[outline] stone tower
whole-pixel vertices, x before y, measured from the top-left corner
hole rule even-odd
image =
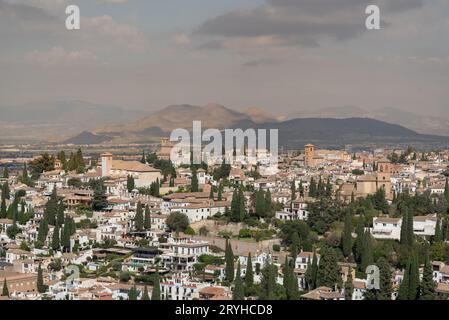
[[[306,144],[308,145],[305,145],[305,159],[304,157],[305,166],[308,167],[314,166],[314,155],[315,149],[314,145],[310,144]]]

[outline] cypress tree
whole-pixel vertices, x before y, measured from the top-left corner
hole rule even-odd
[[[241,272],[240,261],[238,261],[236,278],[235,281],[235,285],[233,293],[233,300],[244,300],[244,290],[242,281],[241,276]]]
[[[449,185],[448,178],[446,178],[444,193],[444,196],[447,202],[449,203]]]
[[[210,185],[211,188],[210,189],[209,199],[214,200],[214,192],[213,187],[214,186]]]
[[[223,187],[221,183],[220,182],[218,189],[217,201],[222,201],[222,197]]]
[[[7,165],[5,163],[3,171],[3,177],[4,179],[8,179],[9,177],[9,170]]]
[[[278,274],[277,267],[267,262],[261,272],[262,273],[262,277],[260,285],[260,291],[259,300],[276,300],[277,297],[275,292],[276,286],[276,279]]]
[[[52,238],[52,244],[51,246],[54,251],[58,251],[60,248],[60,232],[59,227],[57,224],[54,228]]]
[[[40,222],[38,232],[37,240],[43,244],[45,243],[48,233],[49,230],[47,221],[44,217]]]
[[[161,300],[160,284],[160,280],[159,271],[157,268],[153,284],[153,289],[151,297],[151,300]]]
[[[150,300],[150,299],[149,295],[148,290],[146,285],[144,288],[144,290],[141,300],[146,301]]]
[[[197,173],[196,169],[193,169],[191,183],[191,192],[198,192],[199,190],[198,180]]]
[[[64,223],[64,216],[65,206],[63,202],[61,200],[58,205],[57,212],[56,224],[60,226]]]
[[[353,268],[349,267],[348,275],[344,288],[345,300],[352,300],[353,290],[354,292],[352,273],[352,269]]]
[[[414,217],[413,212],[412,210],[408,210],[407,227],[407,244],[410,248],[411,247],[413,246],[415,237],[414,238],[413,223],[413,219]]]
[[[145,208],[144,225],[145,230],[150,230],[151,228],[151,214],[150,209],[148,205],[146,205]]]
[[[371,235],[368,230],[364,235],[363,240],[363,250],[361,256],[361,272],[365,272],[367,267],[373,264],[373,259],[372,240]]]
[[[293,280],[291,276],[290,268],[290,264],[288,258],[288,256],[286,256],[285,259],[283,273],[283,287],[284,287],[286,291],[287,299],[290,299],[291,289],[291,283]]]
[[[2,187],[2,197],[7,200],[10,200],[10,190],[8,182],[5,182]]]
[[[400,243],[403,245],[407,245],[408,243],[408,222],[407,224],[408,217],[409,217],[407,208],[403,207],[402,210],[402,220],[400,236]]]
[[[140,201],[137,203],[136,214],[134,220],[136,230],[138,231],[142,231],[144,228],[144,223],[143,210],[141,202]]]
[[[255,210],[256,216],[260,218],[265,216],[265,201],[264,192],[261,190],[255,192]]]
[[[312,260],[311,269],[311,280],[312,280],[311,284],[310,289],[315,289],[317,286],[318,268],[318,258],[315,252],[314,252]]]
[[[142,152],[142,157],[140,162],[143,164],[147,163],[146,162],[146,158],[145,151],[144,149]]]
[[[44,216],[46,219],[49,225],[53,225],[53,227],[56,223],[56,219],[58,208],[58,200],[57,195],[56,186],[55,186],[50,197],[45,206],[45,211]]]
[[[356,261],[360,262],[361,260],[364,244],[364,237],[365,235],[363,218],[359,218],[358,221],[356,230],[356,234],[357,236],[355,242],[355,255]]]
[[[380,289],[378,294],[377,297],[378,300],[391,300],[392,292],[393,292],[391,279],[392,277],[390,264],[388,262],[385,258],[382,257],[378,260],[377,265],[378,266],[380,273]]]
[[[327,248],[322,254],[318,269],[317,276],[317,286],[326,286],[332,288],[336,287],[334,285],[340,286],[341,284],[340,268],[338,264],[336,252],[331,248]]]
[[[2,196],[1,200],[0,211],[0,218],[4,219],[5,218],[7,217],[7,212],[6,201],[4,197]]]
[[[440,242],[443,240],[443,234],[441,226],[441,222],[438,216],[437,217],[437,221],[435,231],[435,235],[433,240],[435,243],[439,243]]]
[[[412,260],[411,268],[410,273],[410,280],[409,295],[409,299],[411,300],[415,300],[419,299],[420,293],[420,286],[419,267],[418,258],[416,254],[414,254]]]
[[[239,222],[243,221],[246,215],[246,210],[245,199],[242,187],[240,187],[238,195],[239,205],[239,213],[238,220]]]
[[[108,205],[107,197],[105,193],[105,189],[103,185],[104,184],[100,184],[94,189],[94,193],[92,201],[92,209],[95,211],[100,211],[106,208]]]
[[[317,195],[317,186],[315,181],[313,177],[312,177],[310,182],[309,191],[309,196],[312,197],[316,197]]]
[[[268,189],[265,194],[265,216],[269,216],[271,215],[272,207],[271,191]]]
[[[349,257],[352,251],[352,219],[350,211],[348,210],[345,217],[344,226],[344,230],[342,236],[342,250],[345,257]]]
[[[435,298],[435,290],[437,285],[436,284],[433,279],[433,275],[432,266],[429,260],[428,254],[427,256],[426,254],[425,264],[423,274],[423,276],[420,287],[420,300],[434,300]]]
[[[234,279],[234,256],[231,244],[229,240],[226,240],[225,262],[225,278],[228,282],[232,283]]]
[[[135,180],[133,176],[129,175],[127,177],[127,190],[130,194],[135,188]]]
[[[7,283],[6,278],[4,278],[3,288],[2,292],[2,296],[9,297],[9,291]]]
[[[137,300],[138,296],[137,289],[135,285],[129,290],[128,297],[128,299],[132,301]]]
[[[295,180],[293,180],[291,186],[291,209],[290,207],[291,211],[293,208],[293,201],[296,200],[296,189]]]
[[[254,282],[254,275],[253,271],[252,264],[251,252],[249,252],[247,260],[247,263],[245,277],[245,287],[248,293],[250,291],[253,286]]]
[[[305,286],[307,290],[309,290],[313,287],[312,270],[311,263],[311,259],[308,259],[307,264],[306,271],[304,275],[305,282]]]
[[[41,265],[40,263],[38,267],[37,282],[37,289],[39,293],[45,293],[47,289],[47,288],[44,283],[43,276],[43,271],[41,267]]]
[[[290,250],[291,256],[293,259],[295,264],[298,254],[298,249],[300,245],[300,241],[299,236],[297,232],[293,232],[291,238],[291,243]]]

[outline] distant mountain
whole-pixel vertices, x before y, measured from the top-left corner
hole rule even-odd
[[[82,133],[64,141],[63,143],[65,144],[84,145],[99,144],[103,142],[111,140],[111,137],[93,134],[93,133],[87,131],[83,131]]]
[[[140,111],[133,111],[125,110],[119,107],[102,105],[81,101],[51,101],[47,102],[33,103],[16,106],[0,106],[0,136],[18,140],[22,139],[41,140],[59,140],[64,137],[67,138],[82,131],[92,129],[106,124],[127,122],[139,118],[144,114]]]
[[[215,103],[210,103],[205,106],[198,106],[186,104],[180,105],[172,105],[155,112],[141,119],[128,123],[120,125],[113,125],[103,126],[93,132],[100,134],[117,134],[142,132],[157,128],[164,132],[169,132],[177,128],[192,128],[192,121],[202,121],[202,128],[215,128],[220,129],[229,128],[240,121],[247,120],[257,123],[276,122],[285,118],[274,116],[256,107],[252,107],[242,113],[236,111]]]
[[[286,147],[300,148],[310,142],[322,147],[343,147],[348,144],[361,145],[375,144],[381,146],[407,144],[436,144],[449,145],[449,137],[436,136],[432,135],[423,135],[399,125],[391,124],[374,119],[364,118],[332,119],[328,118],[300,118],[277,123],[258,124],[246,122],[239,123],[236,127],[264,129],[279,129],[279,144]]]
[[[424,115],[420,115],[412,112],[390,107],[368,110],[359,107],[349,106],[342,107],[322,108],[310,110],[306,110],[293,114],[290,118],[308,118],[312,117],[319,118],[338,118],[363,117],[375,119],[401,125],[416,131],[420,133],[427,134],[444,135],[449,136],[449,118]]]

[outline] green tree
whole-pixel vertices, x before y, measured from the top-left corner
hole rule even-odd
[[[363,250],[361,256],[361,263],[360,267],[362,272],[365,272],[368,266],[373,264],[374,260],[373,258],[372,239],[371,235],[369,231],[366,231],[364,236],[363,239]]]
[[[157,268],[156,273],[154,278],[152,294],[151,296],[151,300],[161,300],[160,281],[159,271]]]
[[[442,241],[443,241],[443,231],[441,227],[441,222],[439,217],[437,215],[437,221],[435,231],[435,235],[433,239],[433,242],[438,243]]]
[[[135,228],[137,231],[141,231],[144,230],[144,223],[143,210],[141,202],[139,201],[137,204],[136,212],[134,220]]]
[[[317,186],[315,181],[313,177],[312,177],[310,182],[309,191],[309,196],[312,197],[316,197],[317,195]]]
[[[130,194],[135,188],[135,180],[133,176],[129,175],[127,177],[127,189]]]
[[[44,283],[43,275],[43,271],[40,263],[38,267],[37,282],[37,289],[39,293],[45,293],[47,289],[47,287]]]
[[[221,183],[220,182],[218,189],[217,201],[222,201],[222,197],[223,187]]]
[[[65,206],[63,202],[61,200],[58,205],[57,210],[56,224],[60,226],[64,223],[64,222],[65,216],[64,218],[65,212]]]
[[[265,209],[265,197],[263,189],[255,192],[255,212],[257,217],[264,217],[265,215],[266,210]]]
[[[235,281],[235,285],[233,293],[233,300],[244,300],[244,290],[243,283],[241,277],[241,270],[240,261],[238,261],[236,278]]]
[[[291,210],[292,208],[294,199],[295,201],[296,199],[296,187],[295,180],[293,180],[291,184]]]
[[[3,285],[2,296],[9,297],[9,291],[6,279],[5,277]]]
[[[348,275],[345,284],[344,288],[345,300],[352,300],[352,297],[354,289],[353,285],[352,270],[350,266],[349,268]]]
[[[210,190],[209,199],[214,200],[215,196],[214,198],[214,190],[212,185],[210,185]]]
[[[1,219],[5,219],[7,216],[7,212],[6,199],[2,196],[1,200],[0,211],[0,217]]]
[[[262,277],[260,285],[260,289],[259,298],[261,300],[277,300],[276,289],[277,285],[276,284],[276,280],[278,275],[278,271],[276,266],[267,262],[261,272],[262,273]]]
[[[342,247],[343,253],[345,257],[349,257],[352,251],[352,219],[351,212],[348,210],[345,217],[344,224],[344,229],[342,235]]]
[[[171,213],[170,213],[166,220],[167,225],[171,231],[184,232],[189,226],[189,220],[187,216],[185,214],[177,212],[173,212]]]
[[[5,164],[3,170],[3,179],[8,179],[9,177],[9,171],[8,166],[9,165]]]
[[[146,205],[145,208],[144,222],[144,226],[145,230],[150,230],[151,228],[151,214],[149,206],[150,205]]]
[[[191,181],[191,191],[194,192],[198,192],[199,190],[198,178],[196,169],[193,169]]]
[[[409,257],[403,279],[398,292],[398,300],[417,300],[419,297],[420,286],[419,277],[419,270],[418,259],[416,255],[417,254],[413,254]]]
[[[107,197],[105,193],[105,189],[102,182],[95,187],[94,193],[92,201],[92,209],[95,211],[100,211],[106,208],[108,205]]]
[[[47,220],[44,218],[40,220],[38,232],[37,239],[40,243],[44,244],[47,238],[48,232],[49,230]]]
[[[326,248],[323,253],[321,257],[318,269],[317,276],[317,286],[326,286],[332,288],[336,285],[341,287],[341,282],[342,280],[340,274],[340,268],[338,264],[337,256],[335,250],[331,248]]]
[[[128,293],[128,299],[132,301],[137,300],[138,296],[137,289],[135,285],[132,287],[131,288]]]
[[[52,238],[52,244],[51,246],[54,251],[58,251],[60,248],[60,232],[59,227],[57,224],[54,228]]]
[[[55,186],[50,197],[45,206],[45,210],[44,217],[47,221],[49,225],[53,225],[53,227],[56,223],[56,218],[58,211],[58,198],[57,193],[56,186]]]
[[[144,290],[141,300],[146,301],[150,300],[150,299],[149,295],[148,290],[146,285],[144,288]]]
[[[252,289],[254,284],[254,274],[252,264],[251,252],[250,251],[247,258],[247,262],[245,276],[245,286],[246,294],[249,295],[252,293]]]
[[[435,294],[436,284],[433,279],[433,275],[432,264],[430,263],[428,255],[426,254],[425,264],[424,268],[423,275],[420,287],[420,299],[423,300],[434,300],[436,295]]]
[[[226,242],[225,259],[225,279],[231,283],[233,282],[234,278],[234,256],[231,244],[229,240],[227,238]]]

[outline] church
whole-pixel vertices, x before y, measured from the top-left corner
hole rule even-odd
[[[132,176],[135,180],[135,184],[136,188],[144,187],[148,187],[154,182],[158,179],[161,181],[163,177],[162,176],[161,171],[150,166],[142,163],[138,161],[134,161],[114,160],[112,153],[105,153],[101,155],[101,159],[102,177],[109,177],[114,178]]]

